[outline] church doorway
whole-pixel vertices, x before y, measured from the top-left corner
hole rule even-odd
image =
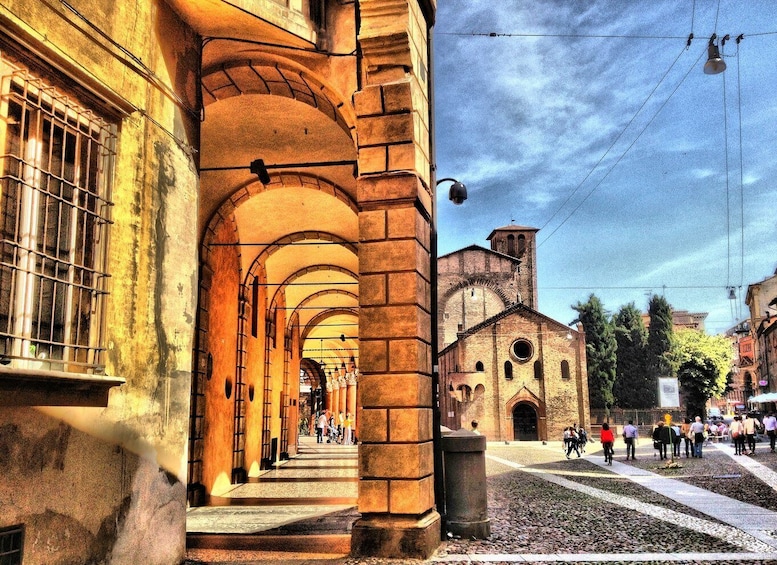
[[[519,441],[536,441],[539,439],[537,421],[537,413],[533,406],[525,403],[521,403],[516,406],[513,411],[513,432],[514,440]]]

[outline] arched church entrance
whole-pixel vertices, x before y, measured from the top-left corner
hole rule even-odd
[[[536,441],[539,439],[538,428],[538,420],[537,413],[534,407],[526,403],[522,403],[515,406],[513,410],[513,436],[515,441]]]

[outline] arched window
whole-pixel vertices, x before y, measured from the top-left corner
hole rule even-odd
[[[561,373],[562,379],[569,379],[570,377],[570,372],[569,363],[566,359],[561,362]]]
[[[522,234],[518,236],[518,252],[517,256],[519,257],[523,255],[525,253],[526,249],[526,240],[525,235]]]
[[[515,238],[513,234],[511,234],[507,236],[507,254],[511,256],[515,256]]]
[[[459,392],[459,400],[462,402],[471,402],[473,398],[472,397],[472,390],[469,386],[465,385],[460,385],[456,388]]]
[[[509,361],[505,361],[504,366],[504,375],[506,380],[512,380],[513,378],[513,366],[511,362]]]
[[[534,378],[539,380],[542,379],[543,375],[543,371],[542,364],[540,360],[537,360],[534,364]]]
[[[483,372],[484,370],[484,365],[482,361],[477,361],[479,362],[476,362],[475,370],[478,372]]]

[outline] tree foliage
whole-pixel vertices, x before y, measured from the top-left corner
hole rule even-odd
[[[653,295],[649,302],[648,310],[649,320],[646,360],[646,368],[653,387],[657,391],[658,377],[670,377],[675,375],[677,365],[673,361],[672,352],[674,335],[672,317],[672,308],[664,297]]]
[[[578,318],[572,323],[581,322],[585,332],[590,406],[594,408],[603,408],[607,410],[614,404],[613,389],[616,372],[616,352],[617,346],[612,325],[608,319],[601,302],[595,295],[591,294],[587,302],[571,306],[578,314]]]
[[[641,312],[631,303],[622,307],[615,315],[612,320],[617,348],[616,378],[613,387],[613,393],[616,404],[621,408],[640,409],[649,408],[655,406],[657,389],[646,369],[646,350],[648,333],[643,321]]]
[[[681,389],[686,401],[688,416],[704,415],[706,402],[709,398],[724,395],[731,380],[730,370],[734,355],[733,346],[725,336],[711,336],[699,331],[688,329],[682,329],[675,332],[674,345],[672,355],[679,368],[677,373]]]

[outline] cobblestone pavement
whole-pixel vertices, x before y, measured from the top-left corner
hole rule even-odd
[[[487,455],[488,510],[492,535],[486,540],[449,539],[426,563],[635,563],[697,563],[777,565],[777,549],[724,522],[713,512],[701,512],[684,505],[682,500],[668,498],[595,464],[594,460],[602,457],[600,444],[590,444],[584,457],[565,460],[559,441],[548,444],[532,443],[488,444]],[[708,447],[702,459],[680,457],[675,469],[663,469],[665,462],[655,458],[646,441],[637,450],[637,460],[629,463],[657,474],[777,512],[777,494],[773,486],[763,481],[725,452],[728,446]],[[279,563],[296,564],[333,563],[348,565],[363,563],[370,565],[407,563],[400,560],[322,556],[263,555],[261,562],[246,553],[234,560],[217,562],[193,561],[188,563]],[[768,445],[758,444],[760,448],[752,458],[773,471],[777,471],[777,454],[769,453]],[[625,450],[617,444],[615,459],[625,463]]]

